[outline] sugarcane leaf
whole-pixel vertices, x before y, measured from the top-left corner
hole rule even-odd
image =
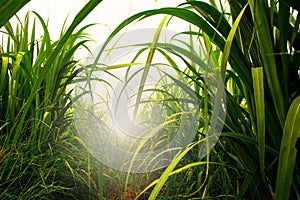
[[[224,81],[225,76],[226,68],[227,63],[229,59],[229,55],[231,50],[231,46],[233,42],[234,36],[239,25],[241,19],[246,9],[248,4],[247,3],[240,13],[236,19],[230,31],[226,40],[225,46],[223,51],[223,55],[222,57],[220,71],[221,69],[221,75]]]
[[[19,10],[31,0],[6,0],[4,1],[0,1],[0,28],[14,15],[15,15],[18,10]]]
[[[256,68],[252,68],[253,85],[254,89],[255,106],[256,120],[256,135],[258,143],[259,158],[260,168],[261,173],[263,177],[263,179],[266,185],[265,172],[265,142],[265,111],[264,90],[263,67],[258,67]]]
[[[293,174],[296,162],[297,149],[295,147],[297,139],[300,135],[300,95],[295,99],[294,99],[288,111],[284,127],[282,139],[280,147],[279,160],[277,175],[276,185],[275,200],[285,200],[289,199],[289,196],[293,178]]]

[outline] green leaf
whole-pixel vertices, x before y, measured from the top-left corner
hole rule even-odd
[[[154,200],[158,197],[157,196],[165,183],[170,175],[172,175],[172,172],[173,170],[182,158],[193,148],[201,142],[203,141],[201,140],[191,145],[186,149],[182,152],[176,157],[174,159],[171,163],[165,170],[157,182],[156,185],[150,195],[149,200]]]
[[[292,103],[289,109],[285,123],[284,128],[280,149],[278,170],[277,174],[275,200],[288,200],[292,183],[293,177],[294,167],[295,169],[297,151],[295,147],[296,142],[298,137],[300,137],[300,96],[298,96]]]
[[[141,100],[142,94],[146,81],[151,65],[154,55],[158,41],[161,31],[166,19],[167,19],[167,15],[161,22],[158,27],[155,34],[152,42],[150,48],[145,65],[144,71],[141,78],[138,91],[137,96],[136,102],[134,110],[134,117],[135,119],[138,111],[138,109],[139,105]]]
[[[9,62],[9,60],[8,56],[6,56],[2,55],[1,58],[2,63],[1,67],[0,82],[1,83],[0,88],[0,94],[3,94],[3,92],[6,86],[7,81],[6,79]]]
[[[22,8],[25,4],[26,4],[31,0],[4,0],[0,1],[0,28],[14,15],[15,15],[18,10]]]
[[[259,67],[257,68],[252,68],[253,85],[254,89],[255,106],[256,118],[256,133],[258,144],[259,157],[260,169],[262,176],[263,179],[266,185],[265,172],[265,168],[264,170],[265,161],[264,163],[265,157],[265,111],[264,90],[263,67]]]
[[[268,9],[266,2],[250,0],[249,3],[251,10],[258,40],[261,57],[262,63],[265,73],[267,81],[270,91],[273,103],[274,103],[277,116],[278,117],[280,126],[283,128],[286,114],[285,111],[284,101],[283,94],[277,71],[277,67],[274,54],[274,45],[272,39],[270,28],[269,19],[268,19],[266,10]]]
[[[240,133],[226,132],[224,132],[220,135],[223,137],[227,137],[235,139],[240,141],[247,145],[253,145],[258,146],[258,142],[254,138],[247,136],[244,135]],[[279,152],[275,149],[269,146],[266,146],[266,148],[267,152],[273,155],[274,156],[278,155]]]
[[[223,54],[221,62],[221,74],[223,81],[225,77],[226,68],[226,65],[229,59],[229,55],[231,50],[231,46],[234,38],[234,36],[239,25],[241,19],[246,9],[248,4],[247,3],[240,13],[233,24],[228,36],[226,40],[225,46],[223,52]]]
[[[281,71],[282,71],[281,78],[282,87],[284,94],[283,93],[284,97],[285,107],[289,99],[288,93],[289,93],[289,83],[288,67],[289,69],[288,63],[289,65],[288,60],[289,58],[287,52],[288,52],[288,48],[287,47],[289,35],[289,31],[280,31],[279,38],[279,45],[281,61],[281,65],[278,65],[282,68]],[[279,30],[289,30],[289,22],[290,14],[289,9],[291,8],[284,3],[280,1],[279,6],[279,11],[278,15],[279,19],[278,21],[279,25]],[[278,38],[274,38],[275,41]]]

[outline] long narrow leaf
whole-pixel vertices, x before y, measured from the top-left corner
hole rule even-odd
[[[221,74],[223,81],[225,77],[226,67],[228,61],[232,43],[234,38],[235,33],[239,25],[241,19],[246,9],[248,4],[246,4],[246,5],[240,13],[233,24],[228,36],[226,40],[225,46],[223,52],[223,54],[221,62]]]
[[[167,17],[164,17],[164,18],[159,25],[157,29],[152,42],[150,48],[145,65],[144,71],[142,75],[138,90],[136,102],[134,110],[134,118],[135,118],[138,111],[138,109],[142,95],[143,89],[146,82],[147,77],[149,72],[156,48],[161,31]]]
[[[0,1],[0,29],[13,15],[17,14],[15,13],[30,1],[31,0],[7,0],[3,1],[4,0]]]
[[[149,198],[149,200],[154,200],[158,197],[157,196],[165,183],[170,175],[171,175],[173,170],[182,158],[194,147],[201,142],[203,141],[201,140],[193,144],[178,155],[171,163],[163,173],[159,179],[151,194]]]
[[[275,195],[276,200],[288,200],[292,183],[293,178],[293,174],[295,166],[296,160],[297,151],[295,147],[297,139],[300,135],[300,96],[298,96],[292,103],[288,112],[287,117],[285,123],[283,135],[280,148],[279,161],[277,176],[276,185],[276,191]]]
[[[264,90],[263,67],[259,67],[257,68],[252,68],[252,72],[254,91],[255,102],[256,122],[256,135],[258,143],[260,170],[264,181],[266,184],[264,165],[265,167],[265,111]]]
[[[250,0],[250,6],[253,17],[254,22],[260,50],[262,62],[266,76],[266,77],[272,98],[272,100],[275,106],[275,110],[281,127],[283,128],[285,119],[285,109],[283,95],[281,86],[278,75],[276,63],[274,53],[274,48],[271,37],[271,33],[268,20],[266,11],[267,9],[266,2]]]

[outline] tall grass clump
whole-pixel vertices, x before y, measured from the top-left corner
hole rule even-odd
[[[175,45],[157,44],[155,50],[163,55],[172,67],[181,73],[191,84],[183,86],[179,80],[175,82],[186,92],[193,90],[197,97],[199,102],[206,102],[199,106],[205,113],[199,115],[199,137],[196,137],[193,144],[174,159],[172,163],[165,169],[160,178],[152,182],[143,192],[153,188],[149,199],[173,199],[177,197],[199,199],[300,199],[299,149],[299,129],[300,111],[299,72],[300,68],[299,45],[300,34],[299,29],[300,16],[298,5],[292,1],[260,1],[252,0],[209,2],[195,1],[191,0],[175,8],[166,8],[144,11],[128,18],[111,33],[112,38],[129,24],[156,15],[167,15],[181,19],[192,25],[193,29],[187,30],[178,30],[179,34],[188,35],[192,41],[196,41],[200,47],[211,59],[215,63],[224,83],[226,95],[226,116],[221,137],[213,150],[204,159],[199,159],[197,144],[201,143],[209,127],[207,123],[207,115],[212,113],[208,96],[214,95],[206,88],[214,81],[208,82],[202,80],[203,74],[207,69],[194,67],[195,57],[204,60],[203,54],[193,53],[179,57],[186,65],[185,69],[178,68],[176,61],[172,60],[170,54],[179,55],[176,51],[180,47]]]
[[[74,77],[80,72],[81,68],[79,64],[74,58],[74,53],[80,48],[85,48],[85,44],[89,39],[85,33],[86,26],[74,32],[77,26],[101,1],[89,1],[85,6],[76,16],[69,27],[62,30],[61,35],[58,41],[52,41],[47,25],[43,19],[36,12],[31,23],[27,14],[23,23],[19,18],[17,26],[7,21],[1,21],[3,26],[1,30],[2,38],[6,42],[1,45],[0,60],[0,169],[0,199],[85,199],[100,198],[102,194],[92,178],[99,175],[91,173],[94,168],[99,167],[98,163],[90,159],[89,155],[76,135],[72,127],[71,108],[72,103],[70,86],[73,82]],[[16,12],[20,7],[11,7],[8,1],[1,9],[8,10]],[[36,37],[36,28],[41,26],[43,33],[40,38]],[[19,1],[20,4],[27,1]]]

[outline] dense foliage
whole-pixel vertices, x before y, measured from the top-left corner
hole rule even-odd
[[[29,27],[29,16],[21,23],[14,28],[9,22],[0,21],[7,43],[0,53],[0,199],[51,199],[55,198],[94,199],[129,199],[133,198],[170,199],[300,199],[300,184],[299,153],[300,121],[300,56],[299,52],[300,31],[299,26],[300,22],[299,5],[293,1],[285,0],[275,1],[243,0],[202,2],[189,0],[175,8],[166,8],[144,11],[128,18],[115,29],[105,44],[130,24],[155,15],[166,15],[179,18],[191,24],[191,30],[177,30],[181,34],[189,37],[199,45],[200,52],[196,51],[192,54],[180,55],[179,46],[162,44],[150,40],[148,47],[154,45],[155,49],[141,47],[136,59],[143,50],[162,54],[170,65],[185,79],[173,81],[188,94],[194,93],[200,108],[204,112],[199,115],[199,133],[191,145],[177,156],[167,168],[152,173],[139,175],[122,173],[101,165],[86,151],[73,126],[71,92],[68,87],[83,68],[73,58],[74,52],[89,40],[85,33],[87,26],[73,33],[74,29],[82,20],[101,1],[90,1],[80,12],[66,31],[62,31],[61,38],[56,42],[52,42],[46,24],[36,12],[35,17],[42,26],[44,31],[42,38],[35,38],[36,20],[33,27]],[[205,60],[209,56],[223,80],[226,96],[226,116],[221,136],[215,147],[206,157],[199,159],[199,144],[203,141],[210,126],[207,115],[214,113],[210,97],[215,94],[208,89],[207,84],[202,78],[204,70],[195,66],[195,59]],[[176,90],[165,89],[161,98],[172,95],[177,97]],[[186,66],[184,69],[178,67],[176,61],[170,55],[178,56]],[[210,84],[217,78],[209,73]],[[114,67],[107,67],[106,72],[112,74]],[[173,113],[178,111],[173,106],[168,106]],[[155,87],[152,91],[162,91]],[[142,88],[137,95],[144,93]],[[124,66],[130,70],[130,64]],[[160,24],[167,24],[168,19]],[[13,12],[17,11],[21,4]]]

